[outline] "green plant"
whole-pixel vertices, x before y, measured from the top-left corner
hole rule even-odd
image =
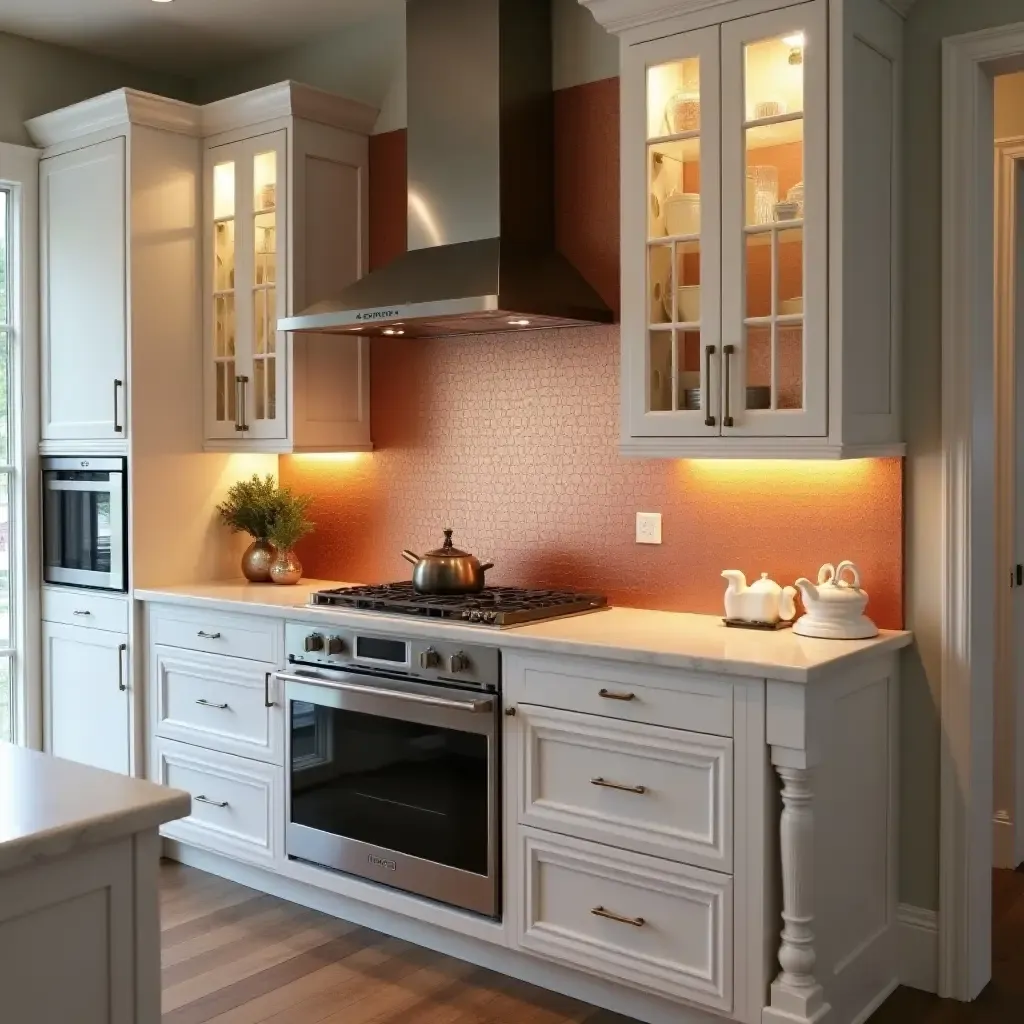
[[[270,538],[271,529],[280,509],[280,495],[273,476],[269,474],[263,478],[254,474],[251,479],[238,481],[229,489],[226,500],[216,508],[223,521],[234,532],[243,532],[258,540],[266,540]]]
[[[313,523],[306,517],[311,501],[309,496],[295,494],[288,488],[281,488],[277,493],[277,507],[276,514],[270,527],[269,539],[280,552],[290,551],[300,540],[314,529]]]

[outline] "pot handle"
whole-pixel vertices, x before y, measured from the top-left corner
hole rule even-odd
[[[407,549],[402,551],[402,557],[409,562],[415,565],[421,561],[420,556]]]
[[[852,589],[861,590],[861,580],[858,567],[852,561],[842,561],[836,569],[835,582],[838,584],[845,573],[850,573],[853,578]]]
[[[494,563],[489,562],[485,562],[480,565],[480,571],[484,572],[494,567]]]

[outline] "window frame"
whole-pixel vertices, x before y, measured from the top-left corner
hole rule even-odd
[[[15,743],[42,749],[41,595],[39,461],[39,150],[0,142],[0,188],[9,193],[7,290],[9,310],[9,373],[8,382],[10,463],[0,468],[9,477],[11,625],[10,645],[0,653],[11,658],[11,712],[12,738]]]

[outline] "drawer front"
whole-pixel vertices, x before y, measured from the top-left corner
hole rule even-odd
[[[732,879],[728,876],[520,828],[520,850],[525,871],[525,883],[517,921],[519,944],[525,949],[643,989],[727,1012],[732,1009]]]
[[[128,598],[103,595],[83,590],[63,590],[44,587],[42,591],[42,621],[94,628],[127,634],[129,627]]]
[[[518,708],[519,750],[518,818],[520,823],[721,871],[731,871],[733,859],[732,827],[733,751],[730,739],[520,704]]]
[[[264,864],[274,860],[280,845],[280,832],[283,821],[283,768],[164,740],[156,740],[154,747],[153,778],[160,783],[191,793],[193,803],[190,816],[163,826],[161,832],[166,836],[247,861]]]
[[[237,659],[186,652],[177,649],[159,646],[151,648],[151,692],[154,696],[156,736],[283,765],[283,716],[275,701],[276,684],[271,675],[275,666]]]
[[[722,736],[733,736],[733,685],[730,679],[711,676],[693,676],[661,669],[646,669],[581,658],[508,654],[505,658],[508,702],[532,704]]]
[[[283,645],[283,622],[272,619],[175,606],[154,606],[151,611],[150,626],[150,640],[158,645],[240,658],[279,665],[282,659]]]

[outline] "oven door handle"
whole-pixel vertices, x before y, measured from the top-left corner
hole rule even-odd
[[[361,695],[389,698],[408,703],[475,714],[490,712],[494,706],[494,699],[468,700],[454,700],[357,683],[332,681],[318,676],[308,676],[286,673],[276,673],[276,678],[284,683],[291,682],[309,685],[320,686]]]

